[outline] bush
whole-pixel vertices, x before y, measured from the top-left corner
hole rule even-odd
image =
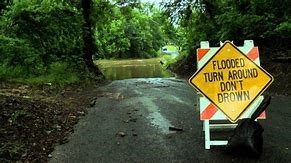
[[[0,32],[4,34],[0,34],[0,79],[17,79],[28,80],[34,82],[51,82],[70,83],[75,82],[80,79],[81,76],[87,73],[85,64],[83,60],[82,16],[79,10],[65,2],[58,0],[46,0],[42,1],[34,0],[23,0],[19,1],[13,1],[12,5],[3,13],[0,23]]]
[[[25,41],[21,39],[16,38],[12,38],[1,35],[0,36],[0,64],[1,62],[0,71],[0,77],[1,79],[6,78],[13,78],[18,77],[25,78],[40,74],[44,72],[43,64],[39,57],[40,55],[38,51],[32,47]]]
[[[83,76],[79,74],[78,73],[72,66],[65,62],[54,62],[49,65],[48,69],[43,75],[36,77],[28,79],[26,80],[30,83],[38,84],[45,83],[50,83],[62,85],[71,84],[80,81],[80,76]]]
[[[76,63],[80,67],[79,61],[82,56],[83,41],[82,40],[82,16],[80,12],[73,7],[58,0],[44,1],[40,2],[40,1],[23,0],[21,1],[14,1],[14,2],[6,13],[5,12],[2,18],[2,30],[7,36],[24,40],[32,47],[36,49],[40,52],[39,59],[47,66],[54,62],[66,60],[67,62]]]

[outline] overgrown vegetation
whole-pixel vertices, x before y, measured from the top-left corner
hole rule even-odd
[[[7,0],[0,3],[1,20],[0,23],[0,78],[6,80],[16,79],[21,81],[44,82],[49,82],[67,84],[77,82],[90,76],[90,72],[96,75],[100,75],[100,72],[93,63],[92,54],[96,58],[145,58],[156,57],[160,47],[174,40],[171,31],[175,30],[167,17],[161,13],[161,11],[151,4],[141,2],[137,0],[133,1],[126,1],[90,0],[74,1],[52,0]]]
[[[172,41],[169,31],[175,30],[171,24],[168,18],[163,15],[160,10],[156,8],[152,5],[147,3],[143,4],[136,1],[117,1],[115,5],[111,4],[104,5],[103,12],[110,12],[110,14],[106,15],[106,20],[102,23],[97,24],[95,30],[96,41],[99,57],[108,59],[113,58],[147,58],[156,57],[158,51],[161,47],[167,43]]]
[[[182,48],[183,54],[193,54],[198,46],[200,41],[207,40],[214,46],[218,46],[218,41],[231,40],[238,44],[242,44],[243,40],[251,39],[262,49],[267,48],[277,51],[286,52],[289,47],[291,34],[290,1],[286,0],[242,0],[238,1],[226,0],[201,0],[197,1],[189,0],[179,0],[164,2],[162,10],[149,3],[142,3],[138,0],[129,1],[119,0],[110,1],[106,0],[91,0],[73,1],[51,0],[5,0],[0,3],[1,20],[0,25],[0,63],[0,79],[32,79],[37,82],[47,78],[47,82],[58,82],[60,74],[67,74],[66,79],[59,82],[72,83],[88,77],[89,71],[100,76],[100,71],[93,65],[92,54],[95,59],[104,58],[108,59],[129,58],[145,58],[156,57],[161,47],[168,44],[173,44]]]
[[[1,16],[0,55],[1,68],[0,79],[26,79],[47,76],[48,78],[47,82],[57,82],[57,80],[50,80],[52,76],[56,77],[63,74],[70,73],[71,78],[66,78],[66,82],[72,82],[76,81],[70,79],[79,77],[74,74],[69,72],[83,72],[86,68],[82,60],[82,36],[82,18],[80,12],[69,5],[56,0],[52,1],[36,1],[25,0],[21,1],[14,1]]]
[[[233,40],[235,44],[242,46],[243,40],[254,40],[255,45],[259,46],[262,52],[261,55],[262,58],[273,58],[277,51],[287,54],[287,50],[290,50],[291,28],[291,7],[291,1],[287,0],[241,0],[237,1],[229,0],[200,0],[196,1],[192,0],[177,0],[164,3],[164,8],[168,16],[172,18],[172,21],[178,24],[183,38],[181,45],[187,54],[192,54],[187,58],[185,58],[184,65],[188,68],[181,68],[178,64],[174,65],[175,68],[179,67],[179,71],[185,71],[190,67],[195,67],[195,57],[193,57],[195,53],[195,49],[199,47],[200,41],[208,40],[212,46],[219,46],[219,41]],[[268,56],[264,52],[268,49]],[[190,63],[194,63],[191,66]]]
[[[178,22],[185,31],[186,42],[184,42],[184,47],[190,51],[197,47],[200,41],[207,40],[213,43],[217,43],[221,40],[233,40],[238,43],[242,43],[243,40],[250,39],[254,40],[258,45],[265,46],[270,46],[277,49],[281,48],[286,49],[289,45],[291,30],[291,21],[290,17],[291,11],[290,6],[291,2],[287,0],[242,0],[238,1],[226,0],[211,0],[213,1],[205,0],[194,1],[186,0],[178,0],[178,1],[166,3],[165,7],[169,16],[171,16],[173,21],[179,18]]]

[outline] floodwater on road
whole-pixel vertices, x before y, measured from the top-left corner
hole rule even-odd
[[[173,74],[161,66],[160,62],[160,58],[153,58],[149,59],[138,59],[116,60],[99,60],[95,62],[101,70],[104,75],[105,75],[106,79],[113,80],[119,80],[133,78],[156,78],[167,77],[171,77],[174,75]]]

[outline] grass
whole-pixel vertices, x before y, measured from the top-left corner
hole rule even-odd
[[[54,84],[55,85],[63,86],[71,84],[78,83],[82,81],[89,80],[93,79],[93,78],[89,73],[83,72],[79,72],[70,66],[66,63],[59,62],[55,62],[50,65],[47,69],[47,70],[42,73],[38,75],[31,73],[24,68],[19,66],[13,67],[8,67],[0,66],[0,79],[4,81],[16,82],[37,85],[47,84],[50,85]]]
[[[179,51],[178,47],[173,45],[167,45],[163,47],[167,48],[167,51]]]
[[[162,57],[163,63],[164,61],[163,67],[167,68],[173,64],[183,59],[187,56],[187,54],[183,52],[180,52],[178,56],[177,57],[173,57],[169,55],[163,55]]]
[[[115,65],[137,65],[150,64],[154,64],[159,63],[160,59],[161,58],[152,58],[148,59],[123,59],[109,60],[105,59],[99,60],[94,61],[95,64],[101,67],[109,67]]]

